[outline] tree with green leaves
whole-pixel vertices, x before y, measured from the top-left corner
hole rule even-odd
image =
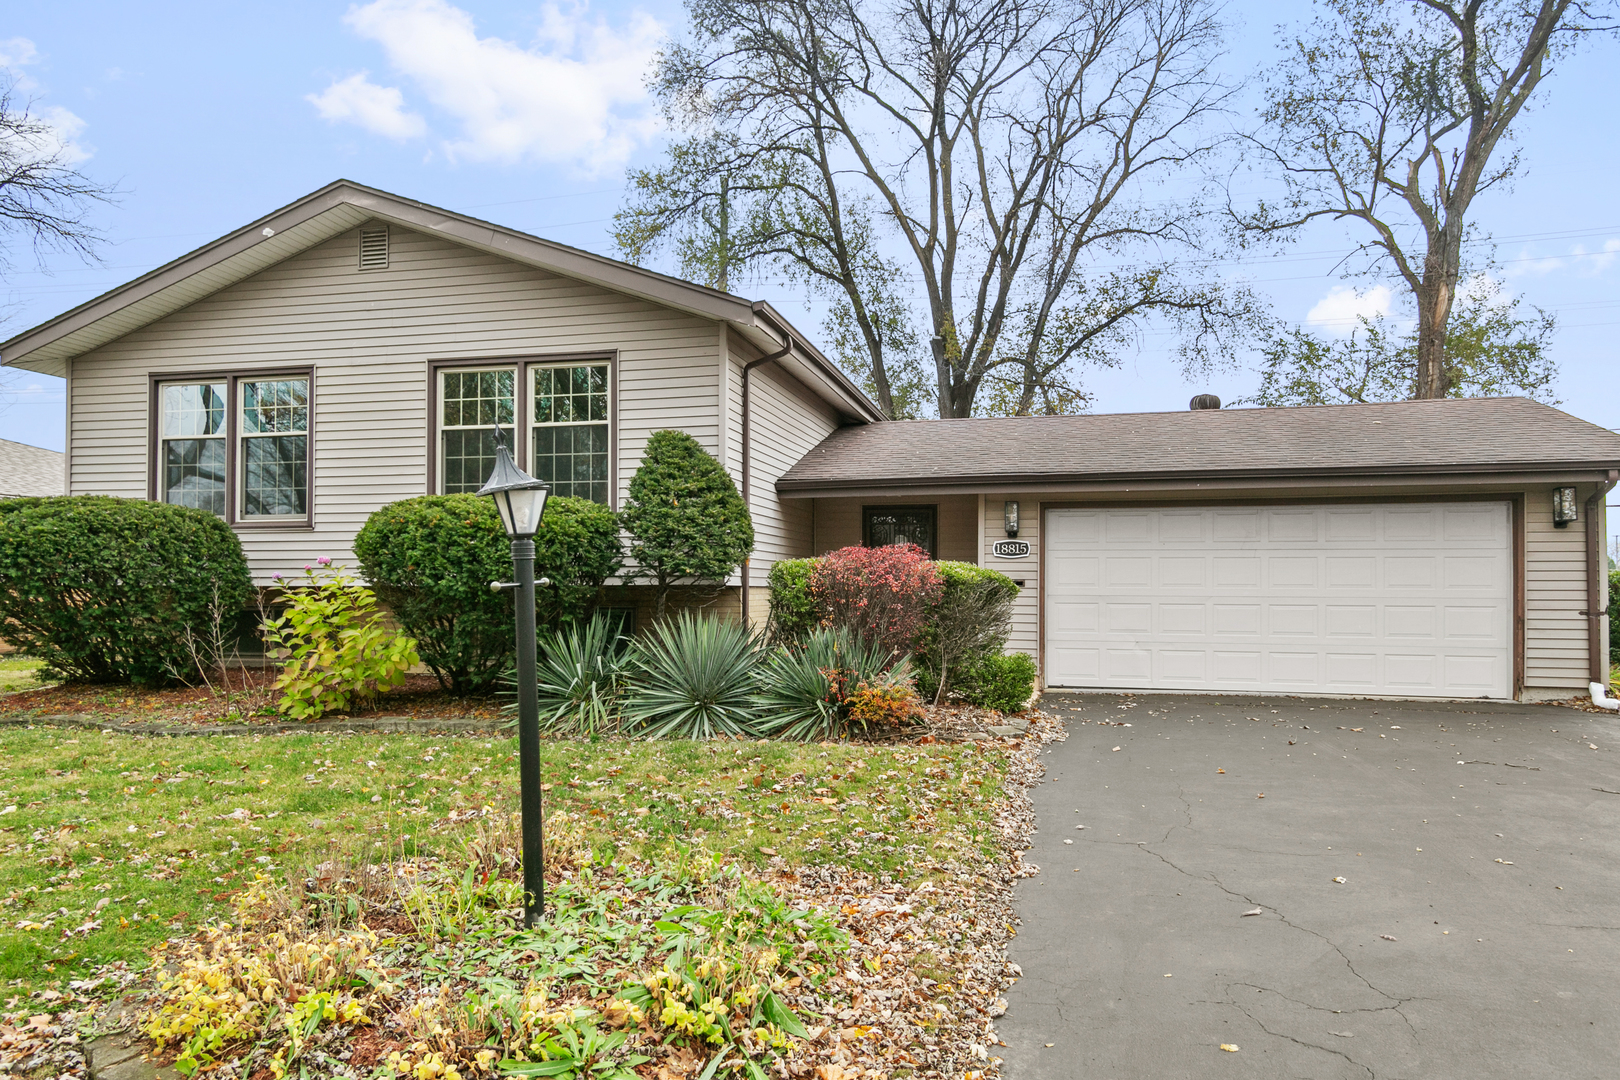
[[[1284,185],[1281,199],[1230,213],[1239,233],[1251,239],[1293,237],[1307,223],[1323,220],[1357,222],[1366,230],[1364,272],[1395,271],[1416,310],[1415,369],[1408,396],[1425,399],[1449,396],[1469,365],[1447,361],[1448,348],[1473,348],[1453,333],[1452,314],[1469,269],[1464,247],[1473,239],[1471,213],[1477,195],[1510,182],[1520,157],[1503,146],[1542,82],[1584,37],[1614,29],[1590,5],[1573,0],[1420,0],[1411,4],[1376,0],[1320,0],[1317,18],[1302,30],[1280,29],[1288,52],[1270,75],[1260,129],[1247,138],[1262,166]],[[1517,359],[1521,353],[1474,349],[1472,362]]]
[[[677,584],[720,587],[753,550],[754,536],[750,516],[730,475],[692,436],[682,431],[654,431],[628,490],[628,499],[620,517],[630,540],[628,552],[632,563],[625,575],[628,579],[649,581],[656,586],[656,616],[661,622],[665,615],[669,590]]]
[[[631,173],[632,202],[616,217],[616,242],[626,257],[639,263],[672,246],[683,274],[716,284],[746,270],[782,273],[833,301],[827,331],[835,352],[888,415],[971,416],[988,381],[1003,387],[988,402],[998,412],[1067,411],[1085,403],[1076,388],[1079,367],[1100,353],[1092,344],[1164,317],[1183,330],[1183,356],[1195,366],[1226,356],[1255,306],[1246,291],[1192,274],[1168,251],[1197,241],[1201,214],[1193,201],[1159,199],[1156,184],[1192,175],[1223,141],[1217,117],[1231,92],[1212,71],[1222,32],[1211,0],[779,0],[687,0],[691,36],[664,49],[652,82],[674,127],[687,133],[660,167]]]
[[[1404,400],[1414,398],[1418,369],[1419,334],[1416,328],[1406,336],[1392,330],[1384,316],[1361,318],[1356,329],[1344,338],[1323,337],[1302,329],[1274,332],[1261,348],[1261,386],[1255,395],[1241,402],[1275,407]],[[1555,317],[1536,308],[1531,315],[1519,315],[1519,298],[1505,299],[1494,286],[1481,284],[1464,292],[1450,318],[1444,362],[1445,397],[1474,397],[1521,395],[1556,405],[1552,392],[1557,370],[1549,348],[1556,325]]]

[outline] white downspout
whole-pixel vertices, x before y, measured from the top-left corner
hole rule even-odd
[[[1620,472],[1611,470],[1586,503],[1587,518],[1586,525],[1588,553],[1588,609],[1580,613],[1589,617],[1590,699],[1596,707],[1620,712],[1620,701],[1607,696],[1608,655],[1602,649],[1602,618],[1610,614],[1606,607],[1608,595],[1604,553],[1598,517],[1604,506],[1604,497],[1620,480]]]

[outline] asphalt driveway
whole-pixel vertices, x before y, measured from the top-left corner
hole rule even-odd
[[[1009,957],[1023,969],[998,1028],[1008,1080],[1217,1078],[1611,1078],[1620,1075],[1620,719],[1554,707],[1161,696],[1051,695],[1045,707],[1063,710],[1070,736],[1047,756],[1047,781],[1034,791],[1039,830],[1028,858],[1043,871],[1019,883],[1020,928]]]

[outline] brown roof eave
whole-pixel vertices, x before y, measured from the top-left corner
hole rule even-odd
[[[834,480],[777,480],[776,489],[781,494],[811,494],[837,496],[854,489],[867,490],[891,488],[898,490],[947,486],[951,488],[1091,484],[1192,482],[1221,480],[1265,482],[1355,477],[1369,480],[1423,476],[1442,480],[1449,476],[1595,473],[1600,475],[1620,467],[1620,461],[1600,461],[1498,463],[1436,467],[1428,465],[1282,470],[1216,470],[1122,473],[1006,473],[947,476],[923,476],[887,479],[849,478]]]

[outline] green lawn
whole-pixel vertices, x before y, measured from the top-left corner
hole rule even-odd
[[[514,813],[517,803],[515,740],[507,737],[428,737],[356,735],[151,738],[40,727],[0,729],[0,976],[24,991],[54,986],[116,959],[140,967],[158,941],[230,913],[229,897],[261,873],[281,881],[340,853],[376,858],[459,853],[470,822],[487,812]],[[1000,790],[1005,761],[1000,750],[963,745],[891,746],[654,742],[547,742],[542,749],[548,807],[578,815],[600,863],[622,854],[653,859],[698,847],[759,867],[775,855],[796,864],[835,863],[915,882],[941,857],[999,857],[985,805]]]
[[[0,693],[11,691],[35,688],[43,684],[37,679],[37,674],[42,665],[41,661],[26,656],[9,655],[0,657]]]

